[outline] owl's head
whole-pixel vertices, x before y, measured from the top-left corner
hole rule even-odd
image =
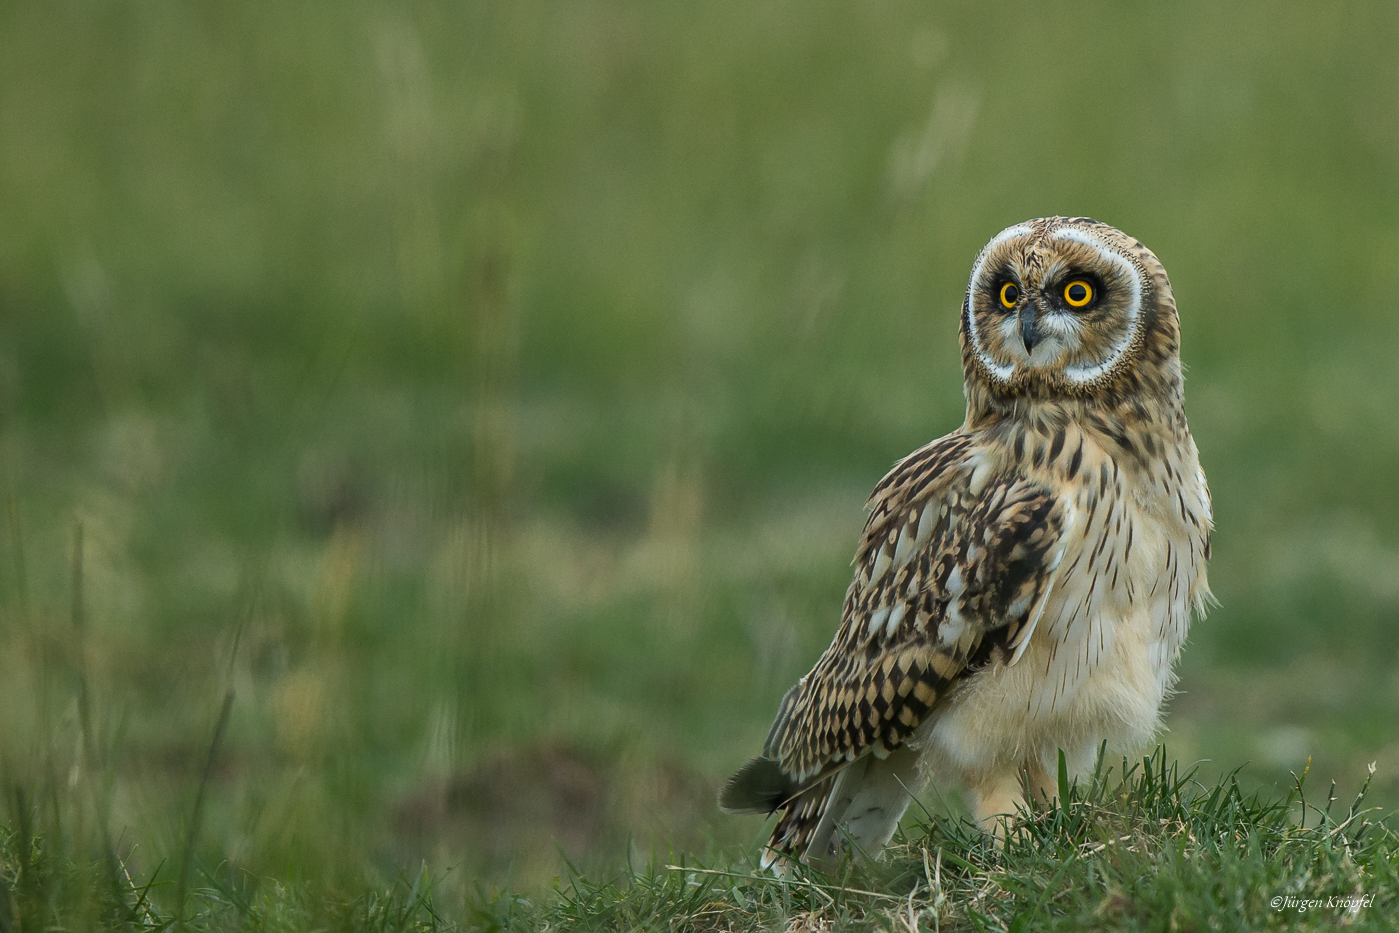
[[[1174,301],[1165,271],[1149,249],[1116,229],[1089,219],[1053,217],[1029,221],[1002,230],[980,253],[972,271],[962,314],[961,333],[964,368],[968,386],[984,389],[994,397],[1083,397],[1131,392],[1146,386],[1161,389],[1180,385],[1178,323]]]

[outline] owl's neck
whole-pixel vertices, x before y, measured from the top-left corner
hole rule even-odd
[[[1188,439],[1189,431],[1185,416],[1178,368],[1158,379],[1136,379],[1127,384],[1083,397],[1019,395],[1011,397],[999,395],[971,379],[966,383],[967,410],[963,431],[1002,433],[1033,445],[1035,438],[1048,439],[1072,425],[1096,437],[1102,447],[1128,459],[1151,460],[1162,450],[1176,445],[1162,442]]]

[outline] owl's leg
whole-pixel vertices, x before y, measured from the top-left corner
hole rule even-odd
[[[1020,773],[1011,771],[986,776],[979,782],[968,786],[972,799],[972,811],[978,825],[984,830],[1002,838],[1006,835],[1008,821],[1015,820],[1018,810],[1025,807],[1025,799],[1022,793]]]
[[[1057,805],[1059,794],[1057,775],[1057,763],[1053,774],[1043,762],[1032,759],[1027,763],[1023,773],[1026,799],[1040,807]]]

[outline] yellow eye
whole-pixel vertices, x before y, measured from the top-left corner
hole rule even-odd
[[[1005,282],[1000,289],[1000,300],[1004,308],[1010,309],[1014,307],[1018,301],[1020,296],[1018,287],[1012,282]]]
[[[1071,307],[1078,308],[1084,307],[1092,301],[1094,294],[1092,285],[1087,281],[1079,279],[1071,282],[1064,288],[1064,298]]]

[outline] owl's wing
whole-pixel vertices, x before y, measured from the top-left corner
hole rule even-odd
[[[771,847],[788,855],[802,856],[840,783],[838,772],[869,754],[882,761],[897,751],[959,678],[983,665],[998,650],[1009,659],[1032,631],[1063,553],[1062,539],[1070,507],[1045,487],[1011,474],[993,474],[971,436],[957,432],[922,448],[899,463],[875,489],[838,635],[813,668],[784,698],[761,755],[738,772],[720,793],[719,806],[731,812],[770,812],[784,807]]]

